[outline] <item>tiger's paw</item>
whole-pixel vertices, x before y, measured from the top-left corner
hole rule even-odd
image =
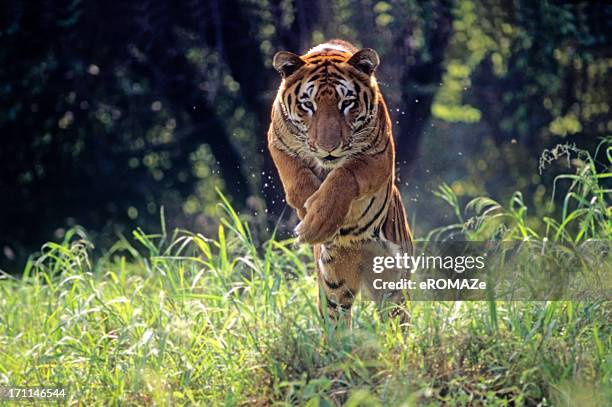
[[[348,212],[350,205],[350,200],[340,197],[331,198],[317,191],[306,201],[305,206],[307,210],[307,214],[294,230],[298,236],[298,242],[311,244],[322,243],[332,239],[342,224]]]

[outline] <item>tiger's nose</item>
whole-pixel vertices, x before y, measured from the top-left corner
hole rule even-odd
[[[340,140],[324,140],[326,141],[321,140],[318,144],[318,148],[328,153],[330,153],[337,149],[340,145]]]

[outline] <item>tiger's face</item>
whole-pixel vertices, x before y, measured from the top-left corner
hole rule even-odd
[[[273,64],[283,78],[278,97],[286,119],[297,129],[296,140],[302,148],[300,150],[315,158],[322,167],[334,167],[346,157],[364,147],[371,130],[368,125],[375,118],[378,101],[378,93],[377,84],[373,74],[379,63],[379,57],[373,49],[363,49],[353,54],[345,50],[334,48],[324,48],[319,51],[314,50],[301,57],[289,52],[281,51],[275,55]]]

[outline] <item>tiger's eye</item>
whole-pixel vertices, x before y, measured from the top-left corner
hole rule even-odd
[[[347,100],[349,99],[342,101],[341,110],[343,111],[350,106],[353,102],[353,100]]]
[[[309,109],[314,110],[314,106],[311,101],[306,101],[305,103],[304,101],[304,106],[308,108]]]

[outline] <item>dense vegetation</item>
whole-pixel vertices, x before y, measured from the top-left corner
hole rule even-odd
[[[206,0],[105,2],[74,0],[37,2],[3,1],[0,29],[0,385],[68,385],[70,404],[99,405],[404,405],[595,406],[612,405],[611,251],[612,237],[612,123],[610,119],[612,6],[603,2],[504,0]],[[264,145],[269,111],[279,78],[270,65],[275,50],[301,51],[335,36],[378,51],[382,61],[376,75],[392,115],[397,151],[398,180],[416,237],[429,241],[456,236],[472,241],[518,242],[527,249],[530,273],[544,272],[539,264],[563,264],[562,283],[593,277],[591,286],[577,286],[584,301],[415,301],[407,303],[408,324],[383,320],[372,303],[360,302],[355,308],[353,330],[333,329],[317,315],[313,257],[306,245],[298,246],[289,232],[296,218],[284,203],[281,187]],[[572,264],[554,245],[572,250]]]
[[[20,280],[5,274],[0,281],[0,384],[69,385],[71,402],[134,405],[291,405],[326,406],[346,402],[348,406],[405,405],[553,405],[603,406],[611,404],[612,356],[612,313],[609,298],[595,298],[589,301],[491,302],[408,302],[409,325],[401,327],[397,321],[382,321],[374,306],[363,302],[356,308],[354,330],[333,329],[318,317],[315,301],[316,287],[310,250],[289,240],[269,240],[262,248],[255,244],[249,227],[222,196],[221,221],[214,236],[166,228],[163,215],[160,234],[134,231],[135,245],[122,238],[98,261],[90,257],[91,242],[81,228],[70,230],[61,243],[47,243],[40,254],[30,259]],[[609,180],[612,176],[612,145],[609,139],[601,143],[596,155],[577,152],[577,170],[556,180],[571,179],[571,186],[562,188],[563,216],[543,219],[540,228],[530,226],[526,214],[528,210],[518,192],[507,206],[486,198],[477,198],[463,211],[449,188],[442,188],[440,196],[452,204],[462,222],[435,231],[436,235],[460,231],[472,239],[524,240],[567,242],[575,245],[594,240],[609,240],[612,226]],[[610,288],[612,264],[608,254],[604,283]],[[586,262],[575,273],[593,273]],[[556,255],[538,247],[539,257]]]
[[[604,2],[397,0],[223,0],[166,2],[146,0],[123,2],[67,0],[40,2],[5,0],[0,21],[0,131],[3,140],[0,150],[0,268],[19,271],[27,255],[48,240],[59,238],[76,223],[85,226],[99,251],[110,246],[118,233],[127,234],[136,226],[154,228],[163,204],[170,225],[210,232],[215,224],[215,187],[219,187],[241,213],[249,216],[256,242],[265,241],[284,206],[280,187],[265,151],[265,135],[271,101],[279,80],[270,63],[274,52],[283,49],[300,52],[328,38],[338,37],[377,49],[383,60],[377,75],[391,110],[397,141],[400,184],[419,235],[448,222],[452,213],[430,194],[445,181],[462,201],[483,194],[505,202],[517,188],[529,199],[531,221],[536,222],[547,216],[561,216],[561,201],[549,202],[551,180],[559,169],[556,165],[537,175],[534,163],[543,149],[565,142],[590,150],[610,131],[610,42],[612,7]],[[286,214],[279,227],[282,235],[291,222]]]

